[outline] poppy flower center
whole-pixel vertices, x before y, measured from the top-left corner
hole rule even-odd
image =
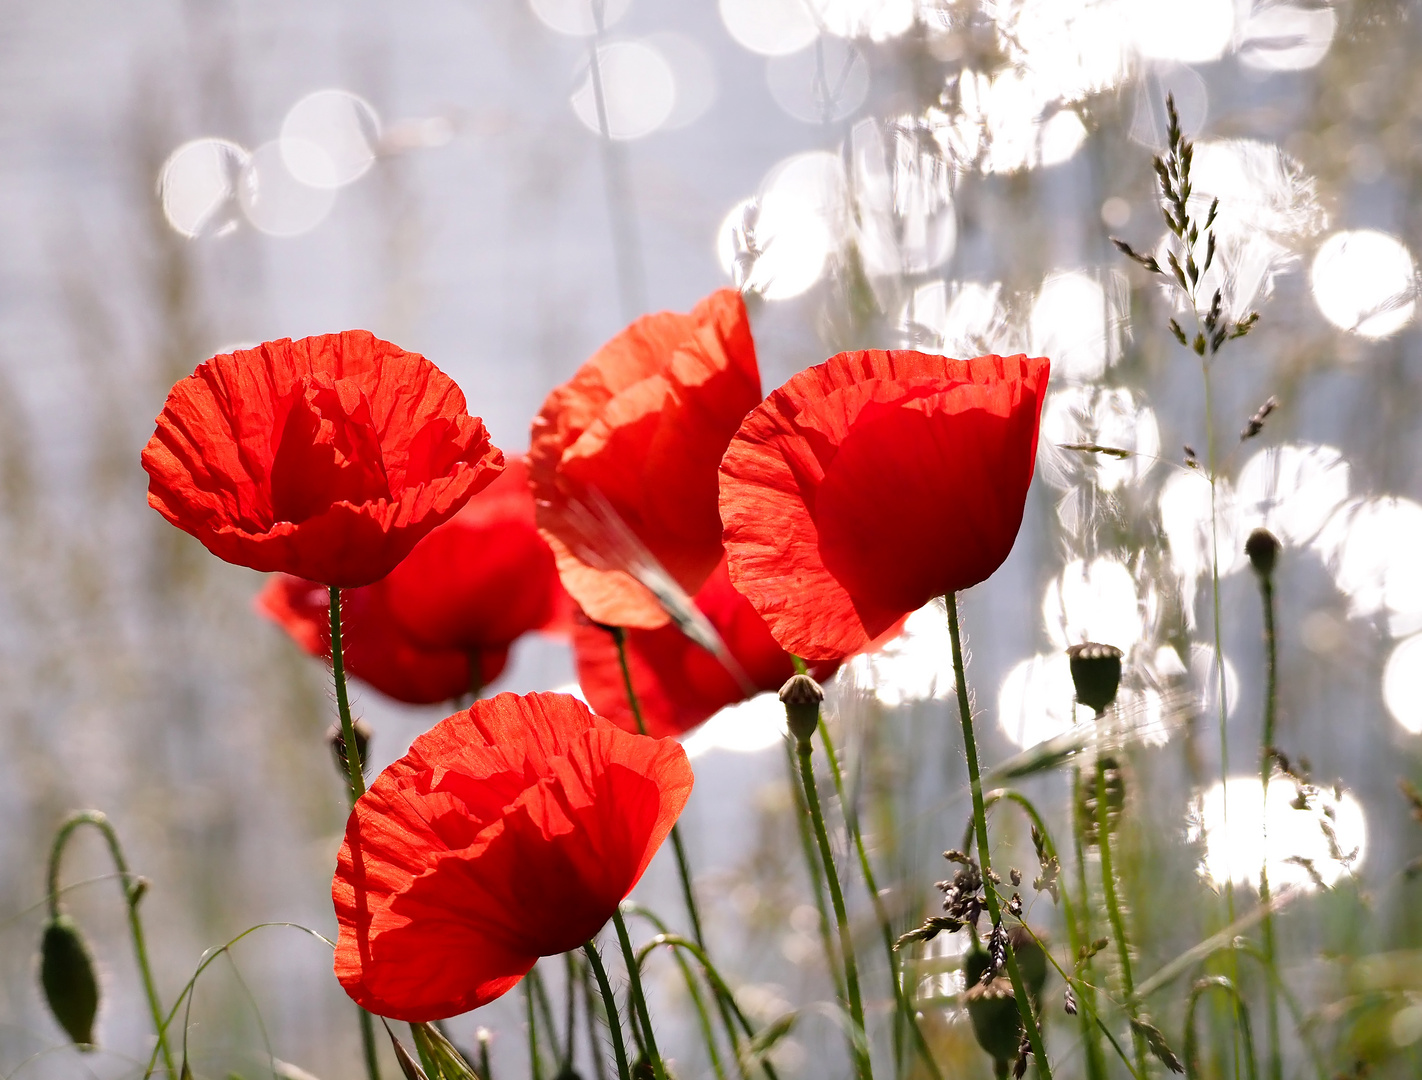
[[[380,439],[371,418],[369,403],[361,389],[352,381],[317,374],[294,390],[284,423],[279,428],[270,476],[273,520],[299,523],[322,513],[338,502],[361,504],[391,498]]]

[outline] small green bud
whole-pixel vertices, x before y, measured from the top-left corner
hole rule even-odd
[[[41,945],[40,981],[50,1011],[81,1051],[94,1048],[93,1025],[99,1002],[99,989],[90,950],[76,923],[68,915],[60,914],[51,918],[44,927]]]
[[[1096,643],[1084,643],[1068,648],[1070,670],[1078,702],[1100,713],[1115,700],[1119,686],[1122,669],[1122,651],[1114,646]]]
[[[824,695],[822,687],[807,674],[796,674],[781,687],[779,697],[785,707],[789,730],[800,743],[809,742],[818,726],[821,705]]]
[[[1281,545],[1279,541],[1268,529],[1256,528],[1250,534],[1245,543],[1245,551],[1254,570],[1263,578],[1272,575]]]

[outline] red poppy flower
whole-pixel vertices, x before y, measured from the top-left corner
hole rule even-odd
[[[641,318],[600,349],[570,381],[551,392],[533,426],[529,465],[540,524],[554,550],[565,588],[591,618],[609,625],[652,628],[666,624],[667,616],[650,593],[626,572],[625,560],[603,537],[593,536],[577,521],[577,503],[604,502],[688,595],[698,590],[722,558],[716,467],[745,414],[761,400],[759,375],[746,311],[739,293],[722,289],[699,303],[689,315],[662,312]]]
[[[450,701],[497,678],[507,662],[508,646],[472,651],[451,647],[431,648],[409,638],[394,621],[381,583],[342,591],[342,629],[343,661],[347,673],[394,699],[411,704],[430,704]],[[330,658],[329,589],[318,583],[284,574],[273,576],[254,602],[258,610],[284,628],[310,655]]]
[[[844,353],[794,376],[748,416],[721,462],[721,506],[731,581],[761,614],[784,649],[806,658],[831,658],[859,651],[894,621],[939,595],[981,582],[1004,561],[1015,541],[1034,467],[1039,417],[1050,367],[1045,358],[987,356],[964,362],[912,351]]]
[[[570,603],[559,582],[551,550],[535,528],[525,462],[513,458],[503,474],[466,504],[455,518],[432,531],[390,575],[371,585],[342,591],[343,655],[347,671],[397,700],[417,704],[447,701],[494,680],[503,669],[510,645],[529,630],[566,630],[570,625]],[[308,653],[330,657],[329,598],[325,587],[303,579],[280,575],[272,580],[257,600],[258,609],[284,627]]]
[[[723,707],[742,701],[758,692],[779,689],[794,673],[793,660],[777,643],[750,603],[731,586],[724,559],[693,600],[720,636],[744,677],[744,682],[711,653],[685,636],[674,624],[651,630],[627,630],[628,665],[648,735],[659,737],[678,735],[694,728]],[[579,685],[592,708],[627,731],[639,730],[628,702],[615,639],[609,629],[583,619],[574,625],[573,636]],[[839,666],[836,660],[815,665],[811,671],[819,680],[828,677]]]
[[[543,956],[567,952],[592,939],[635,885],[682,810],[692,786],[692,771],[679,744],[626,733],[567,695],[542,693],[520,697],[506,693],[449,717],[415,740],[408,754],[382,772],[350,815],[333,883],[333,898],[340,925],[334,972],[353,1000],[374,1013],[415,1023],[443,1018],[479,1007],[507,992]]]
[[[272,343],[214,357],[173,387],[141,460],[150,477],[149,504],[226,561],[266,571],[282,571],[331,585],[364,585],[387,574],[427,532],[454,515],[463,503],[498,474],[503,460],[480,420],[468,415],[464,397],[456,385],[425,358],[378,339],[364,330]]]

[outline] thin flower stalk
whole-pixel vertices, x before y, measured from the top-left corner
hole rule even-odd
[[[530,976],[525,978],[523,987],[530,1066],[530,1074],[533,1080],[543,1080],[542,1056],[539,1050],[536,1013],[532,975],[530,971]]]
[[[842,1001],[847,999],[837,950],[831,928],[831,919],[825,898],[826,890],[823,871],[810,823],[810,818],[800,781],[797,758],[791,744],[786,742],[786,757],[789,785],[795,805],[797,831],[810,880],[811,892],[818,915],[818,925],[822,947],[836,995]]]
[[[1073,842],[1078,891],[1078,910],[1077,931],[1080,940],[1072,944],[1073,950],[1080,949],[1082,943],[1092,940],[1090,886],[1086,866],[1084,838],[1086,826],[1082,809],[1084,791],[1080,764],[1072,764]],[[1095,1025],[1088,1021],[1083,1021],[1082,1026],[1089,1073],[1094,1078],[1104,1076],[1104,1056],[1098,1039]],[[1094,1017],[1096,1013],[1096,996],[1091,959],[1088,957],[1082,964],[1083,977],[1080,984],[1087,1010]]]
[[[1147,1048],[1145,1039],[1137,1024],[1139,1017],[1139,1004],[1136,995],[1130,947],[1118,894],[1111,850],[1106,764],[1104,759],[1098,759],[1095,772],[1096,814],[1096,830],[1103,892],[1109,921],[1117,951],[1122,987],[1128,1013],[1132,1021],[1132,1034],[1139,1075],[1145,1076],[1147,1067]],[[1098,713],[1098,724],[1102,717]]]
[[[620,907],[614,914],[613,921],[627,968],[634,1014],[638,1018],[643,1034],[643,1044],[656,1080],[667,1080],[667,1073],[655,1039],[654,1029],[642,984],[639,966]]]
[[[352,806],[366,790],[362,763],[350,706],[344,666],[341,632],[341,618],[340,587],[329,586],[332,671],[349,780],[349,796]],[[367,1080],[381,1080],[376,1035],[372,1015],[366,1010],[358,1006],[359,1022]]]
[[[705,945],[701,922],[689,865],[678,826],[673,826],[670,836],[678,870],[678,875],[694,938],[700,944]],[[627,699],[640,734],[647,735],[647,728],[633,682],[627,653],[626,631],[620,627],[613,630]]]
[[[827,724],[821,723],[818,728],[828,762],[836,793],[845,818],[846,829],[854,844],[866,889],[869,893],[884,944],[895,1001],[896,1021],[910,1032],[920,1058],[934,1080],[941,1080],[942,1074],[919,1027],[916,1014],[903,988],[892,926],[881,896],[858,822],[858,815],[852,812],[846,794],[835,746]],[[895,1038],[894,1043],[897,1069],[902,1072],[903,1066],[899,1040]],[[797,668],[803,668],[803,662],[797,659]]]
[[[850,1048],[855,1061],[856,1074],[864,1080],[872,1080],[872,1065],[864,1045],[866,1026],[851,932],[846,908],[821,808],[813,768],[813,744],[807,739],[797,739],[796,751],[801,784],[820,855],[820,862],[836,920],[844,979],[844,999],[851,1019]],[[833,967],[833,957],[826,957]]]
[[[962,652],[960,627],[956,593],[945,594],[958,702],[973,805],[973,814],[985,895],[990,917],[994,926],[1002,923],[1001,907],[991,875],[990,852],[982,785]],[[1013,950],[1008,947],[1005,957],[1009,978],[1040,1078],[1050,1080],[1052,1075],[1038,1018],[1034,1009]]]
[[[632,1080],[625,1047],[624,1037],[618,1013],[615,996],[600,956],[594,943],[589,941],[582,947],[598,985],[606,1013],[609,1031],[612,1039],[619,1080]]]
[[[1271,976],[1276,976],[1276,945],[1267,860],[1268,844],[1268,798],[1271,775],[1273,771],[1278,692],[1278,667],[1275,599],[1272,558],[1266,567],[1256,562],[1262,603],[1266,654],[1266,686],[1260,757],[1260,774],[1264,812],[1262,816],[1265,834],[1264,857],[1261,861],[1259,883],[1260,904],[1264,914],[1261,923],[1264,962]],[[1278,997],[1275,977],[1270,977],[1266,982],[1270,1080],[1282,1080],[1282,1068]]]
[[[83,825],[93,826],[103,835],[115,865],[124,894],[129,930],[142,983],[157,1039],[157,1051],[161,1054],[169,1080],[176,1080],[178,1074],[166,1035],[166,1023],[151,968],[142,921],[138,909],[146,888],[146,882],[130,871],[116,831],[105,814],[97,811],[82,811],[71,814],[60,826],[51,847],[47,876],[48,887],[47,900],[50,919],[59,918],[60,871],[63,852],[74,832]]]

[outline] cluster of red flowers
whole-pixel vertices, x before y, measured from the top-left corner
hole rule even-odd
[[[820,677],[888,632],[930,598],[986,579],[1011,551],[1031,478],[1048,361],[990,356],[964,362],[915,352],[848,352],[798,374],[763,401],[754,345],[740,294],[722,289],[688,313],[640,318],[549,396],[533,425],[529,458],[506,463],[454,384],[425,359],[358,330],[214,357],[173,388],[144,454],[152,505],[226,561],[277,573],[257,602],[311,654],[331,654],[331,597],[341,595],[342,656],[348,671],[396,699],[424,704],[475,693],[501,673],[511,644],[530,630],[570,631],[588,708],[566,694],[500,695],[441,721],[375,781],[353,808],[332,891],[341,928],[335,967],[342,985],[363,1007],[393,1018],[428,1021],[477,1007],[511,988],[537,959],[589,941],[633,887],[681,811],[693,781],[684,753],[672,740],[726,705],[785,682],[802,656]],[[646,730],[643,734],[627,692],[624,659]]]

